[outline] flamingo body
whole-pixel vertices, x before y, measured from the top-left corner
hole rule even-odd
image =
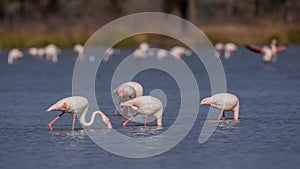
[[[224,58],[229,59],[232,55],[233,52],[237,50],[237,47],[234,43],[230,42],[228,44],[227,42],[224,46]]]
[[[58,54],[60,53],[60,49],[56,46],[54,44],[51,44],[47,45],[44,49],[45,55],[47,60],[49,60],[53,62],[54,63],[56,63],[58,60]]]
[[[8,64],[11,64],[9,65],[16,63],[19,58],[23,57],[23,52],[18,49],[15,48],[11,50],[8,54]]]

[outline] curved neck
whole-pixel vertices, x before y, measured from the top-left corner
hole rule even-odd
[[[86,115],[88,110],[88,106],[87,106],[82,113],[80,117],[80,122],[83,126],[88,127],[90,126],[94,123],[95,117],[98,113],[101,117],[103,115],[98,111],[96,111],[92,114],[91,119],[88,123],[86,120]]]

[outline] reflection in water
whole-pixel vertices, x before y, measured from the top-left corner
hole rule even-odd
[[[144,138],[153,136],[157,135],[161,133],[165,130],[167,130],[162,126],[129,126],[125,128],[118,128],[118,132],[119,132],[130,137],[140,138]],[[103,134],[107,134],[111,133],[111,130],[109,129],[86,129],[89,134],[94,135],[92,134],[97,134],[97,132],[102,132]]]
[[[85,131],[83,130],[77,130],[73,131],[69,130],[53,130],[55,131],[50,131],[51,134],[58,136],[79,136],[86,135]]]
[[[264,63],[263,68],[264,70],[269,71],[276,72],[277,70],[273,63]]]
[[[229,119],[225,120],[221,120],[219,121],[219,125],[218,125],[220,129],[218,130],[222,132],[226,132],[230,131],[229,132],[233,131],[233,129],[237,128],[237,124],[241,121],[239,120],[234,120]]]

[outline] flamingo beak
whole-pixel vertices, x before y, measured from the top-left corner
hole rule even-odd
[[[56,105],[53,105],[47,109],[46,112],[48,112],[53,111],[58,109]]]
[[[119,97],[120,98],[122,98],[125,93],[123,90],[121,92],[120,90]]]
[[[211,104],[211,99],[209,98],[206,98],[202,99],[200,104],[203,105],[207,104]]]

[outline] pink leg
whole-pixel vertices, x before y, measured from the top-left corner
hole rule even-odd
[[[145,116],[144,121],[144,126],[147,126],[148,116]]]
[[[72,127],[72,131],[74,131],[76,119],[76,114],[73,114],[73,120]]]
[[[220,118],[223,117],[223,112],[224,114],[223,110],[221,110],[219,116],[218,115],[218,120],[222,119]]]
[[[120,104],[120,102],[119,100],[118,107],[117,105],[116,109],[114,113],[114,116],[116,116],[118,111],[118,108]]]
[[[114,117],[115,115],[116,117],[118,110],[117,106],[116,109],[114,113]]]
[[[48,124],[50,130],[52,131],[54,129],[52,127],[53,123],[57,121],[65,112],[63,112],[53,120]]]
[[[128,119],[121,125],[124,127],[126,127],[127,123],[131,121],[133,118],[134,120],[134,117],[139,113],[136,113],[136,114],[132,116]]]

